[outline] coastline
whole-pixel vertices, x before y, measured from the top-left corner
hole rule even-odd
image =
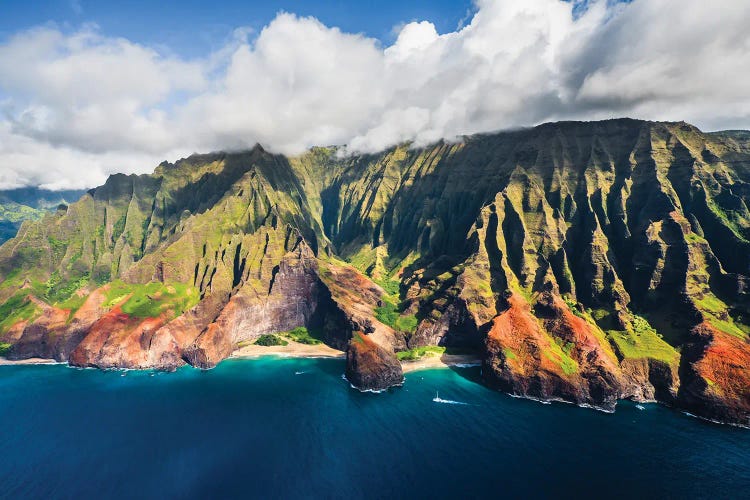
[[[228,359],[252,359],[264,356],[273,356],[295,358],[325,358],[342,359],[346,357],[346,353],[323,344],[313,345],[302,344],[290,341],[287,346],[261,346],[253,344],[235,350]],[[402,370],[404,374],[416,371],[432,369],[443,369],[455,366],[477,366],[481,365],[481,359],[475,355],[456,355],[444,354],[439,356],[425,356],[415,361],[401,361]]]
[[[345,352],[330,347],[324,344],[311,345],[298,343],[293,341],[288,341],[288,345],[282,346],[263,346],[252,344],[239,348],[232,352],[228,359],[236,358],[243,359],[252,359],[270,355],[273,356],[299,358],[345,358]]]
[[[401,361],[402,369],[405,374],[416,371],[432,369],[442,369],[457,366],[461,367],[472,366],[480,366],[481,360],[477,355],[456,355],[444,354],[440,356],[425,356],[420,359],[412,361]]]
[[[63,363],[54,359],[38,358],[30,358],[19,360],[11,360],[0,356],[0,366],[23,365],[53,364],[58,364]]]
[[[266,356],[275,356],[285,358],[314,358],[345,359],[346,352],[332,348],[324,344],[312,345],[303,344],[290,341],[287,346],[261,346],[252,344],[235,350],[227,359],[255,359]],[[443,369],[455,366],[480,366],[481,359],[474,355],[443,355],[441,356],[426,356],[418,360],[401,362],[402,369],[405,374],[416,371],[432,369]],[[0,366],[27,365],[58,364],[66,363],[54,359],[38,358],[31,358],[19,360],[11,360],[0,356]]]
[[[313,359],[313,358],[342,359],[346,358],[346,353],[323,344],[317,345],[302,344],[291,341],[287,346],[266,346],[250,345],[235,350],[227,359],[256,359],[268,356],[284,358]],[[462,367],[481,366],[481,358],[475,355],[444,355],[438,356],[426,356],[420,359],[412,361],[400,361],[404,375],[422,370],[445,369],[453,367]],[[562,403],[602,412],[608,414],[614,414],[616,408],[609,409],[585,404],[578,404],[558,398],[542,399],[527,395],[515,394],[500,391],[512,398],[529,400],[545,405],[556,403]],[[750,425],[744,425],[740,423],[722,421],[696,415],[684,409],[674,408],[668,404],[657,400],[649,400],[639,401],[631,400],[635,403],[656,404],[674,409],[686,416],[716,425],[735,427],[745,429],[750,429]],[[51,359],[34,357],[20,360],[11,360],[0,356],[0,366],[29,365],[44,365],[67,364],[67,362]],[[367,390],[362,392],[384,392]]]

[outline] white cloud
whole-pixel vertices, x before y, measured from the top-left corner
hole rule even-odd
[[[474,18],[454,32],[439,35],[429,20],[400,26],[396,41],[388,47],[362,35],[344,33],[314,20],[281,13],[250,41],[248,30],[238,29],[226,46],[200,60],[184,60],[128,40],[108,37],[89,25],[72,34],[49,26],[21,32],[0,45],[0,187],[34,184],[61,187],[96,185],[112,172],[149,172],[162,159],[171,159],[197,151],[244,148],[258,142],[275,151],[294,153],[316,144],[349,144],[350,150],[373,151],[408,139],[420,144],[464,134],[535,124],[556,119],[591,119],[617,116],[690,121],[706,129],[750,127],[750,100],[746,89],[750,76],[750,4],[745,0],[635,0],[628,5],[596,0],[574,15],[574,4],[557,0],[479,0]]]

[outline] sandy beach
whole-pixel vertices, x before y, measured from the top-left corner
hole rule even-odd
[[[235,358],[255,358],[267,355],[273,355],[285,357],[301,357],[324,358],[345,358],[345,352],[330,347],[324,344],[311,345],[298,343],[293,341],[289,341],[288,345],[284,346],[263,346],[252,344],[242,347],[234,351],[230,357]]]
[[[447,368],[451,366],[462,365],[479,365],[481,362],[480,358],[475,355],[444,355],[437,356],[426,356],[418,360],[412,361],[403,361],[402,366],[403,372],[406,373],[420,370],[440,368]]]
[[[20,360],[11,360],[1,357],[0,358],[0,366],[7,365],[17,365],[40,364],[55,364],[60,363],[54,359],[36,358],[31,358]]]

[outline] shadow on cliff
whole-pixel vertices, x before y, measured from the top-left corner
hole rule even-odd
[[[444,354],[441,356],[441,360],[447,365],[449,369],[459,376],[471,382],[487,386],[482,376],[481,357],[481,352],[477,350],[471,353],[471,354],[475,359],[467,361],[463,366],[448,364],[450,358]],[[469,354],[467,354],[468,359]]]

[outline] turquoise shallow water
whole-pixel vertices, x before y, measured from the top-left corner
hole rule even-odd
[[[342,360],[286,359],[265,358],[258,360],[229,360],[207,373],[187,367],[174,373],[79,370],[62,366],[0,366],[0,496],[10,498],[74,497],[79,498],[402,498],[538,497],[739,498],[750,492],[750,431],[707,423],[657,405],[645,405],[644,411],[625,401],[613,415],[562,404],[544,405],[494,392],[477,383],[478,368],[411,372],[402,388],[379,394],[363,394],[350,389],[342,377]],[[437,390],[441,398],[467,404],[433,403]]]

